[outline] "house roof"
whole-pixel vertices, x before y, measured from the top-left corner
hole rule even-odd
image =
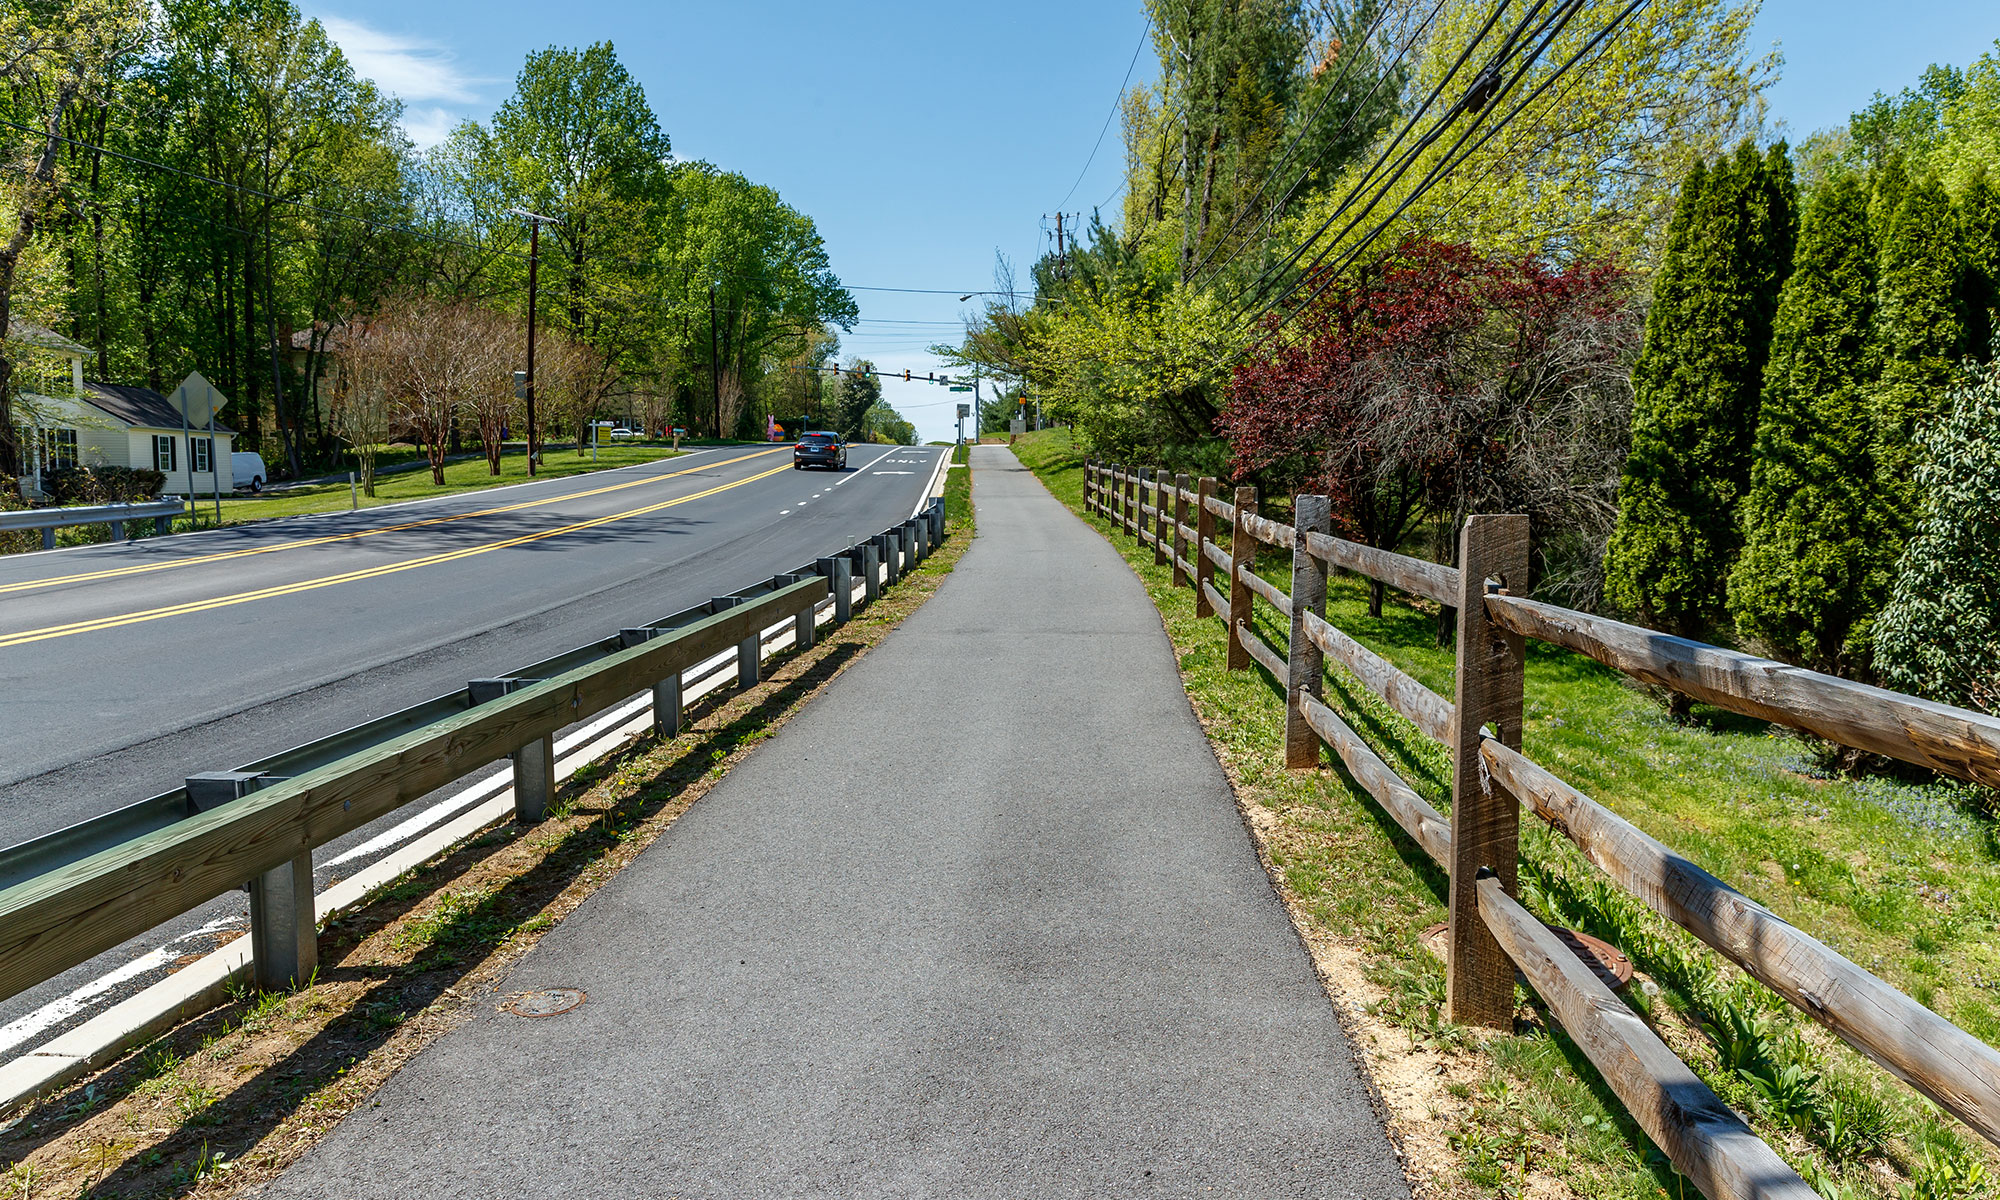
[[[92,352],[86,347],[34,322],[17,317],[9,317],[7,336],[8,340],[56,351],[69,355],[88,357]]]
[[[168,429],[179,429],[183,424],[183,414],[173,403],[157,392],[144,387],[86,382],[83,399],[113,418],[133,426]],[[234,430],[217,423],[214,428],[217,432],[234,434]]]

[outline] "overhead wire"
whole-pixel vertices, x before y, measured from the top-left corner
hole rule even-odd
[[[1084,166],[1072,186],[1056,208],[1061,209],[1073,195],[1087,173],[1102,143],[1111,123],[1117,115],[1123,103],[1125,91],[1140,55],[1150,38],[1151,29],[1149,21],[1140,38],[1109,112]]]
[[[1370,43],[1375,33],[1390,10],[1391,4],[1385,1],[1380,3],[1374,18],[1355,44],[1356,52],[1345,55],[1340,75],[1324,90],[1311,112],[1295,133],[1276,164],[1266,175],[1249,201],[1239,208],[1229,227],[1189,272],[1191,282],[1237,230],[1248,213],[1254,210],[1271,183],[1283,173],[1292,156],[1316,122],[1333,95],[1338,92]],[[1339,132],[1343,132],[1363,106],[1357,106],[1351,113]],[[1272,211],[1280,211],[1292,192],[1288,191],[1287,196]],[[1442,7],[1444,0],[1439,0],[1432,12],[1432,17]],[[1377,88],[1386,77],[1385,73],[1376,79]],[[1310,166],[1301,176],[1301,181],[1311,170]],[[1296,182],[1291,190],[1296,191]]]
[[[1287,292],[1287,297],[1296,292],[1306,279],[1319,278],[1319,283],[1312,293],[1259,339],[1242,347],[1233,357],[1238,359],[1268,341],[1282,326],[1307,309],[1332,285],[1339,270],[1352,263],[1376,236],[1441,179],[1448,170],[1466,160],[1512,122],[1517,116],[1607,39],[1648,0],[1632,0],[1578,50],[1545,77],[1504,116],[1486,127],[1486,131],[1468,148],[1464,142],[1480,126],[1471,124],[1445,156],[1403,201],[1337,261],[1319,270],[1326,253],[1339,244],[1337,238]],[[1582,7],[1584,0],[1571,0],[1557,25],[1542,40],[1543,44],[1494,98],[1512,89]],[[1253,325],[1272,309],[1274,303],[1253,319]]]
[[[1329,216],[1290,252],[1266,268],[1234,301],[1228,322],[1240,329],[1242,317],[1265,300],[1273,283],[1316,246],[1325,233],[1346,214],[1363,193],[1376,185],[1377,177],[1411,132],[1415,130],[1494,27],[1510,0],[1498,0],[1490,15],[1392,139],[1382,147],[1375,160],[1351,186]],[[1432,125],[1429,131],[1398,156],[1382,189],[1394,186],[1407,171],[1419,153],[1436,139],[1464,107],[1465,94],[1460,95]],[[1515,33],[1547,4],[1547,0],[1537,0],[1517,25]]]

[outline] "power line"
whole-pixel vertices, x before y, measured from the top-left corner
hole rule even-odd
[[[1112,106],[1089,155],[1078,177],[1057,207],[1061,208],[1071,197],[1084,178],[1093,162],[1111,123],[1121,108],[1127,86],[1139,57],[1150,37],[1150,20],[1142,33]]]
[[[1422,120],[1492,30],[1507,5],[1507,0],[1499,0],[1487,19],[1396,135],[1384,146],[1372,164],[1352,186],[1328,218],[1281,260],[1270,265],[1238,298],[1229,322],[1239,330],[1244,326],[1242,318],[1270,295],[1269,288],[1317,245],[1326,232],[1350,210],[1365,191],[1376,187],[1378,176],[1397,149]],[[1450,104],[1424,135],[1398,156],[1361,216],[1365,216],[1388,190],[1401,180],[1415,160],[1466,107],[1475,90],[1470,88]],[[1537,0],[1509,35],[1500,53],[1510,48],[1524,26],[1545,7],[1546,0]],[[1474,82],[1475,89],[1498,60],[1497,54]],[[1342,237],[1361,217],[1354,218],[1342,232]],[[1266,303],[1256,316],[1270,310]]]
[[[1355,52],[1346,56],[1340,74],[1325,90],[1282,154],[1279,161],[1265,177],[1249,201],[1239,209],[1230,226],[1189,273],[1191,281],[1239,228],[1245,215],[1254,210],[1272,181],[1281,174],[1333,95],[1339,91],[1347,76],[1369,46],[1375,32],[1392,7],[1388,0],[1382,0],[1370,25],[1355,43]],[[1344,133],[1388,75],[1385,71],[1376,80],[1367,97],[1351,111],[1336,135]],[[1397,56],[1398,64],[1422,31],[1442,8],[1444,0],[1438,0],[1431,13],[1411,36]],[[1281,212],[1305,177],[1319,164],[1315,161],[1271,211],[1272,215]],[[1216,268],[1218,273],[1234,258],[1233,254]]]
[[[1317,272],[1321,278],[1316,289],[1263,336],[1236,353],[1237,359],[1264,343],[1288,322],[1309,308],[1333,284],[1339,270],[1350,264],[1368,244],[1441,179],[1448,170],[1469,158],[1516,118],[1528,106],[1610,36],[1648,0],[1633,0],[1580,48],[1552,72],[1469,147],[1459,150],[1478,126],[1469,126],[1441,161],[1395,209],[1325,271],[1317,271],[1318,260],[1278,302],[1285,300]],[[1511,79],[1496,91],[1495,96],[1511,90],[1546,50],[1572,17],[1582,8],[1582,0],[1573,0],[1566,11],[1550,18],[1547,36]]]

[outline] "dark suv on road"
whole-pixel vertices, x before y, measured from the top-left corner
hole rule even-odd
[[[801,435],[794,448],[794,469],[802,469],[807,466],[822,466],[844,471],[847,464],[846,447],[837,434],[830,432],[809,432]]]

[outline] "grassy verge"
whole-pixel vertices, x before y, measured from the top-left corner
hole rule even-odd
[[[1195,618],[1193,596],[1122,534],[1111,538],[1147,585],[1179,652],[1185,685],[1240,796],[1278,883],[1357,1033],[1413,1160],[1445,1194],[1559,1193],[1643,1197],[1692,1195],[1537,1001],[1524,992],[1515,1034],[1486,1039],[1442,1020],[1443,971],[1418,934],[1444,917],[1442,873],[1339,769],[1293,774],[1282,769],[1283,693],[1262,671],[1226,672],[1222,624]],[[1699,709],[1695,725],[1678,725],[1622,677],[1582,657],[1534,645],[1528,662],[1526,752],[1630,820],[1988,1042],[2000,1037],[2000,875],[1995,824],[1974,794],[1947,785],[1822,778],[1799,740],[1749,720]],[[1641,970],[1627,1001],[1826,1196],[1937,1199],[1990,1194],[1991,1148],[1607,882],[1565,842],[1530,820],[1522,829],[1524,897],[1545,919],[1599,935],[1625,949]],[[1451,695],[1451,652],[1435,647],[1435,609],[1393,602],[1370,620],[1363,585],[1347,576],[1330,586],[1329,619],[1434,689]],[[1333,674],[1327,699],[1427,800],[1449,811],[1449,763],[1441,750],[1344,674]],[[1064,503],[1081,512],[1082,458],[1062,430],[1021,437],[1014,449]],[[1282,647],[1286,632],[1260,603],[1264,637]],[[1288,587],[1289,564],[1272,557],[1259,572]]]
[[[402,1063],[492,999],[491,988],[521,956],[690,807],[739,760],[932,595],[970,543],[969,480],[955,471],[948,492],[948,535],[933,556],[841,629],[825,631],[815,648],[771,661],[758,687],[722,690],[690,708],[682,736],[663,742],[649,734],[578,772],[561,787],[547,819],[532,827],[499,824],[380,890],[365,905],[326,924],[320,938],[320,968],[311,984],[289,993],[248,992],[40,1103],[0,1136],[0,1197],[223,1197],[250,1190],[280,1173],[365,1100]]]

